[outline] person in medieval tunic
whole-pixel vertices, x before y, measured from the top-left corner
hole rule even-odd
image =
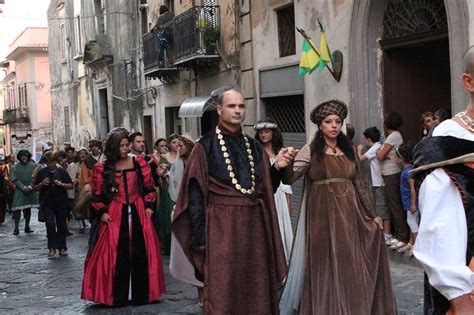
[[[15,222],[14,235],[19,235],[19,225],[22,211],[25,219],[25,233],[31,233],[34,231],[30,228],[31,208],[38,208],[39,206],[38,197],[36,191],[33,191],[32,185],[33,181],[32,176],[36,166],[31,160],[32,154],[26,150],[20,150],[17,154],[17,159],[20,161],[11,169],[11,177],[12,181],[15,185],[15,191],[14,189],[12,208],[14,220]]]
[[[287,269],[284,250],[282,245],[274,202],[272,182],[270,178],[270,161],[260,144],[242,132],[241,125],[245,117],[244,96],[238,91],[230,87],[219,96],[217,110],[221,120],[215,130],[202,137],[195,146],[187,162],[182,184],[174,213],[172,232],[185,256],[192,265],[190,277],[185,280],[186,274],[170,265],[172,275],[196,285],[196,279],[204,283],[203,309],[205,314],[278,314],[278,286],[284,279]],[[172,241],[171,261],[175,261]],[[285,167],[278,160],[277,165]]]
[[[414,255],[421,263],[426,273],[425,280],[424,314],[446,314],[449,308],[456,314],[474,314],[474,301],[471,295],[474,291],[474,130],[474,46],[471,46],[464,58],[464,72],[462,76],[464,87],[470,95],[470,102],[465,111],[459,113],[451,119],[447,119],[433,129],[432,133],[415,147],[415,168],[410,174],[421,182],[419,193],[419,203],[421,218],[417,241],[414,248]]]
[[[156,195],[150,169],[142,157],[129,157],[129,148],[128,131],[118,130],[110,135],[106,143],[106,161],[96,165],[92,179],[92,197],[91,206],[100,218],[100,225],[97,238],[90,246],[85,262],[82,292],[82,298],[111,306],[125,306],[131,299],[132,305],[141,305],[158,300],[161,294],[165,292],[165,285],[159,241],[151,219]]]
[[[376,215],[370,192],[361,176],[350,139],[341,132],[343,122],[348,113],[348,108],[341,100],[329,100],[318,105],[310,114],[311,121],[319,127],[311,145],[306,144],[297,154],[293,166],[284,170],[287,181],[291,182],[305,175],[305,185],[303,202],[299,216],[295,240],[290,260],[290,270],[280,304],[282,314],[329,314],[333,315],[348,314],[397,314],[395,298],[393,292],[381,220]]]

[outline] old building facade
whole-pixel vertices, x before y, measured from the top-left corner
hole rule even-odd
[[[52,120],[48,50],[48,28],[34,27],[27,27],[9,46],[9,54],[1,65],[6,74],[1,83],[4,88],[4,104],[3,119],[5,134],[5,144],[4,153],[16,155],[19,149],[26,149],[32,152],[34,159],[41,155],[43,143],[52,140]]]
[[[52,101],[55,114],[54,118],[55,144],[60,145],[66,141],[76,145],[87,145],[87,141],[93,138],[104,140],[108,132],[115,126],[124,126],[133,130],[141,130],[144,98],[147,92],[140,89],[142,77],[140,73],[140,50],[138,1],[97,0],[91,1],[76,0],[70,1],[52,0],[48,10],[49,38],[52,46],[50,50],[52,86]]]
[[[227,84],[239,85],[244,93],[248,111],[244,129],[252,134],[251,126],[261,117],[272,116],[281,126],[288,144],[299,146],[311,139],[316,127],[310,123],[308,113],[318,102],[331,98],[338,98],[348,103],[351,109],[348,120],[356,127],[356,140],[360,142],[363,129],[372,126],[382,127],[383,112],[398,110],[406,120],[402,132],[406,138],[419,139],[421,135],[420,113],[446,107],[458,112],[464,105],[467,99],[458,79],[462,70],[462,54],[474,41],[473,22],[474,6],[470,1],[416,0],[360,0],[356,1],[338,0],[311,1],[273,0],[252,1],[246,0],[184,0],[90,1],[76,0],[67,2],[56,0],[50,6],[50,38],[58,38],[61,23],[65,23],[65,48],[72,51],[66,59],[56,58],[51,67],[52,79],[61,81],[52,83],[53,106],[61,107],[64,116],[66,106],[70,119],[55,115],[57,135],[68,134],[62,126],[70,124],[72,142],[83,143],[86,136],[103,138],[109,128],[121,125],[144,132],[150,149],[152,140],[173,133],[187,133],[196,138],[210,130],[217,121],[213,91]],[[340,80],[336,81],[325,68],[302,78],[297,75],[303,37],[294,28],[303,28],[318,46],[321,33],[318,19],[324,27],[330,50],[342,52],[342,69]],[[160,5],[167,5],[172,16],[158,27]],[[160,57],[160,30],[164,30],[166,47]],[[75,45],[79,40],[82,50],[74,54]],[[68,141],[65,135],[60,141]]]
[[[141,2],[143,50],[143,66],[147,87],[152,87],[156,92],[156,98],[150,99],[146,106],[144,120],[151,122],[144,124],[144,130],[149,139],[166,136],[172,133],[184,133],[196,138],[210,130],[217,122],[215,98],[211,96],[214,90],[226,85],[240,85],[240,34],[239,29],[240,1],[230,0],[205,0],[171,1],[150,0]],[[170,47],[166,48],[162,63],[159,54],[160,50],[158,46],[160,30],[164,30]],[[164,25],[159,25],[159,8],[165,4],[169,9],[173,18]],[[146,126],[154,126],[149,131]]]
[[[293,98],[290,106],[304,107],[304,134],[309,142],[316,128],[310,123],[308,113],[318,103],[329,98],[338,98],[348,103],[351,107],[349,120],[356,128],[358,141],[362,139],[362,131],[369,126],[382,127],[383,112],[396,111],[403,115],[405,121],[402,132],[406,139],[418,140],[421,136],[420,115],[426,111],[434,111],[440,108],[450,108],[454,113],[463,108],[467,99],[459,80],[462,70],[462,56],[466,49],[474,43],[473,23],[474,5],[471,1],[416,0],[412,1],[396,0],[367,0],[355,1],[333,0],[318,1],[265,0],[251,2],[250,22],[253,46],[253,77],[255,84],[258,113],[262,115],[278,115],[281,98]],[[342,74],[339,82],[335,81],[327,69],[317,70],[303,79],[297,78],[298,66],[303,38],[294,28],[303,28],[312,38],[318,49],[321,32],[318,20],[323,24],[330,50],[340,50],[343,56]],[[282,43],[287,44],[290,37],[296,50],[289,53]],[[277,78],[285,78],[281,87]],[[292,27],[294,35],[287,32]]]

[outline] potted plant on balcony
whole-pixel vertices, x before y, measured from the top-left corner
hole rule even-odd
[[[220,28],[216,26],[208,26],[204,29],[203,36],[203,42],[205,46],[206,54],[215,54],[217,51],[217,42],[220,38]]]

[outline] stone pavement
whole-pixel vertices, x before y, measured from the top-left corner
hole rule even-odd
[[[78,234],[78,227],[76,222],[72,222],[71,231],[75,234],[67,239],[70,256],[47,259],[47,242],[44,224],[36,221],[36,211],[33,211],[32,227],[35,232],[28,235],[24,233],[24,221],[20,222],[20,236],[13,236],[13,221],[9,215],[0,229],[0,314],[68,314],[87,313],[140,314],[156,313],[167,314],[200,314],[201,310],[197,303],[197,290],[193,287],[175,280],[170,275],[167,267],[169,261],[168,257],[164,257],[165,273],[165,278],[167,290],[159,302],[139,307],[111,308],[84,301],[80,299],[83,266],[88,234]],[[421,269],[413,260],[409,260],[394,253],[390,253],[392,277],[399,310],[399,314],[422,314],[423,276]]]

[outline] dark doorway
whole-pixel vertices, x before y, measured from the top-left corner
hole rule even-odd
[[[103,88],[105,89],[98,89],[99,95],[98,94],[99,100],[99,119],[97,131],[98,131],[98,135],[99,139],[105,139],[109,131],[109,123],[108,106],[107,93],[107,89]]]
[[[149,116],[143,116],[143,132],[145,140],[147,154],[153,152],[153,133],[152,120],[152,116],[148,115]]]
[[[438,40],[416,44],[406,47],[402,47],[384,50],[383,60],[384,66],[383,82],[384,96],[384,113],[394,111],[400,113],[404,120],[404,124],[400,130],[405,140],[420,140],[422,136],[421,114],[427,111],[433,112],[440,108],[451,108],[451,85],[449,51],[449,44],[447,39]]]

